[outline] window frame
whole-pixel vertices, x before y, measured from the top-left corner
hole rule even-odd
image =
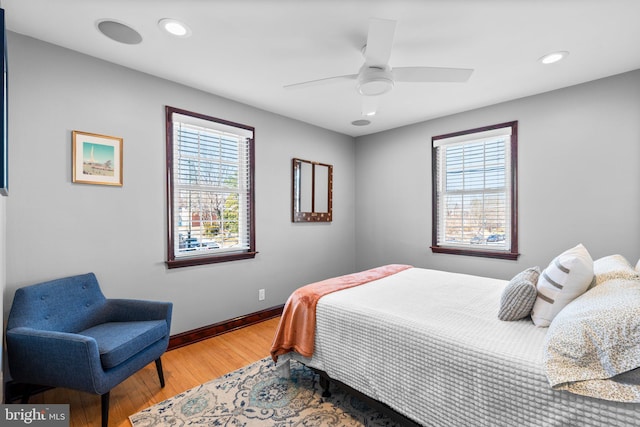
[[[518,182],[517,178],[518,140],[518,121],[513,121],[466,130],[432,137],[431,143],[432,167],[432,242],[431,249],[433,253],[438,253],[493,258],[509,260],[515,260],[519,257],[518,246]],[[509,211],[510,231],[510,249],[502,251],[493,251],[486,248],[476,249],[457,246],[449,246],[438,244],[438,219],[440,213],[438,207],[439,185],[437,147],[434,147],[434,142],[439,140],[484,132],[507,127],[511,127],[510,148],[510,169],[509,173],[510,185],[509,193],[510,201]]]
[[[167,197],[167,259],[166,264],[169,269],[173,268],[202,265],[254,258],[257,253],[255,245],[255,128],[253,127],[174,107],[166,106],[165,111],[166,137],[166,175]],[[173,118],[174,114],[189,116],[198,119],[246,130],[252,132],[253,137],[248,139],[248,158],[249,164],[247,169],[249,173],[248,183],[249,187],[248,195],[249,223],[248,227],[249,233],[249,248],[234,252],[222,252],[217,254],[195,255],[176,258],[175,253],[176,243],[174,237],[175,226],[174,195],[176,188],[174,181],[174,144],[173,139],[174,133]]]

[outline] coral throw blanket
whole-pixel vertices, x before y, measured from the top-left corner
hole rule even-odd
[[[388,276],[413,267],[405,264],[391,264],[380,267],[356,273],[337,277],[314,283],[299,288],[291,295],[287,301],[271,347],[271,356],[275,362],[279,356],[294,350],[305,357],[311,357],[314,350],[316,318],[316,304],[321,297],[330,293],[360,285]]]

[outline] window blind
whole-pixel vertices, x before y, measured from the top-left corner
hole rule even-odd
[[[253,135],[251,131],[219,123],[215,123],[175,113],[173,123],[173,178],[174,198],[173,203],[174,229],[174,254],[176,258],[226,252],[243,251],[250,249],[251,230],[250,223],[250,158],[249,142]]]
[[[438,246],[457,248],[482,249],[496,251],[509,251],[511,247],[511,172],[510,157],[511,127],[502,128],[470,133],[433,140],[436,158],[435,163],[437,184],[436,207],[437,211],[436,228]]]

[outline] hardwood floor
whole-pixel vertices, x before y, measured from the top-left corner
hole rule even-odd
[[[160,387],[155,365],[152,363],[111,390],[109,420],[109,427],[131,427],[128,416],[154,404],[160,402],[177,394],[268,356],[271,344],[280,317],[278,317],[193,344],[169,351],[162,356],[162,360],[166,385],[164,389]],[[101,426],[101,409],[100,396],[66,389],[53,389],[32,397],[29,403],[70,403],[70,427]]]

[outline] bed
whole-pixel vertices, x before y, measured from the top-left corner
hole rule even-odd
[[[640,424],[640,391],[640,368],[640,343],[640,277],[633,267],[625,266],[626,274],[617,274],[607,260],[607,274],[593,275],[594,279],[576,301],[598,288],[625,288],[624,322],[616,320],[622,335],[633,335],[625,345],[630,348],[631,360],[604,379],[596,378],[595,383],[615,382],[618,392],[621,386],[627,393],[595,397],[587,395],[600,389],[587,381],[559,381],[550,386],[550,334],[563,315],[570,320],[583,314],[573,314],[570,301],[548,328],[535,326],[529,316],[513,321],[501,321],[497,315],[511,281],[398,265],[387,266],[320,282],[321,287],[331,289],[320,296],[307,311],[291,306],[291,297],[284,308],[304,317],[295,321],[283,315],[272,349],[272,355],[284,376],[289,360],[297,360],[321,373],[323,378],[329,378],[374,400],[414,425],[435,426],[634,426]],[[354,284],[354,277],[366,276],[364,283]],[[620,301],[608,301],[605,312]],[[552,334],[561,338],[567,335],[560,330]],[[385,272],[378,279],[372,272],[381,270]],[[311,345],[307,333],[313,328]],[[300,335],[305,335],[306,343],[300,341]],[[309,310],[314,318],[309,324]],[[595,285],[596,276],[603,282]]]

